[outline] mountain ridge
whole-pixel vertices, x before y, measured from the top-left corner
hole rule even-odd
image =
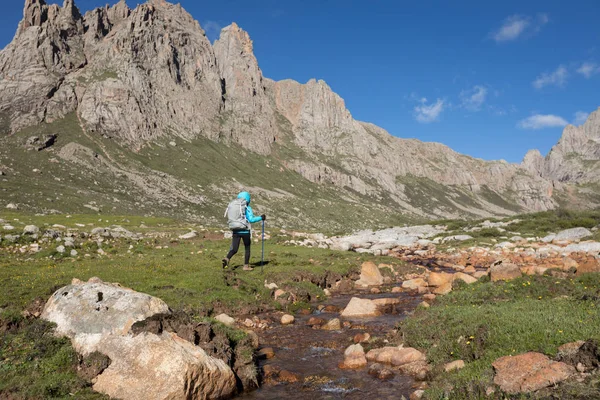
[[[130,9],[124,1],[81,14],[72,0],[65,0],[63,7],[48,5],[42,0],[26,0],[23,19],[13,40],[0,54],[0,128],[11,135],[30,127],[61,120],[74,113],[84,135],[96,142],[100,136],[118,143],[120,152],[128,148],[138,153],[170,138],[187,142],[203,138],[227,146],[235,145],[276,162],[320,188],[330,185],[351,203],[364,204],[371,201],[392,212],[400,211],[418,217],[492,216],[545,210],[557,207],[566,193],[578,192],[567,186],[572,183],[539,173],[532,163],[512,164],[502,161],[486,161],[459,154],[445,145],[395,137],[376,125],[355,120],[342,99],[322,80],[311,79],[305,84],[290,80],[275,81],[264,77],[254,54],[251,37],[235,23],[223,29],[219,38],[211,45],[199,23],[180,6],[160,0],[153,0]],[[215,175],[215,180],[222,179],[233,184],[231,177]],[[179,179],[182,171],[171,171],[172,178]],[[582,197],[582,204],[590,199],[587,192]]]

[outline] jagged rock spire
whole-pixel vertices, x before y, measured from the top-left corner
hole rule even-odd
[[[45,22],[47,14],[47,6],[45,0],[26,0],[23,13],[23,22],[21,27],[21,31],[31,26],[38,26]]]

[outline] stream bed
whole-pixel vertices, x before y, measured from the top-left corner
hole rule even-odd
[[[287,382],[272,382],[268,380],[262,383],[261,388],[237,397],[244,399],[281,399],[285,398],[298,399],[398,399],[402,396],[408,397],[414,391],[412,378],[397,373],[390,379],[382,380],[368,374],[368,367],[357,370],[340,369],[337,365],[344,360],[344,352],[347,347],[354,344],[353,339],[356,334],[367,332],[374,338],[384,339],[406,315],[422,301],[421,297],[405,293],[389,293],[371,294],[366,292],[344,295],[334,295],[325,302],[328,307],[343,309],[353,297],[373,299],[382,298],[394,298],[400,300],[398,304],[386,307],[383,315],[377,317],[361,318],[341,318],[338,312],[327,312],[315,311],[309,315],[296,314],[294,324],[285,326],[276,321],[267,331],[258,332],[260,339],[260,348],[272,348],[275,354],[273,358],[260,361],[259,367],[265,370],[286,371]],[[341,330],[333,331],[313,328],[306,324],[311,317],[321,318],[327,321],[338,317],[344,325]],[[382,343],[376,347],[384,347],[386,343]]]

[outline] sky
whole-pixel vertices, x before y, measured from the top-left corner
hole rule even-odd
[[[600,0],[510,0],[496,1],[464,0],[451,2],[446,0],[412,1],[380,0],[222,0],[216,1],[180,0],[181,5],[204,27],[211,42],[217,38],[221,28],[235,21],[253,38],[255,54],[265,77],[277,80],[290,78],[304,83],[313,78],[325,80],[343,99],[354,118],[381,126],[395,136],[442,143],[461,153],[488,160],[504,159],[510,162],[520,162],[529,149],[537,148],[545,155],[559,139],[566,124],[582,124],[589,113],[600,107]],[[5,3],[0,18],[0,48],[5,47],[12,39],[21,17],[24,1],[10,0]],[[106,0],[74,0],[82,12],[106,4]],[[131,7],[139,1],[127,1]]]

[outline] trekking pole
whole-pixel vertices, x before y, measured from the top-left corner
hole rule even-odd
[[[264,257],[264,250],[265,232],[265,222],[263,219],[262,224],[262,243],[261,262],[261,273],[263,273]]]

